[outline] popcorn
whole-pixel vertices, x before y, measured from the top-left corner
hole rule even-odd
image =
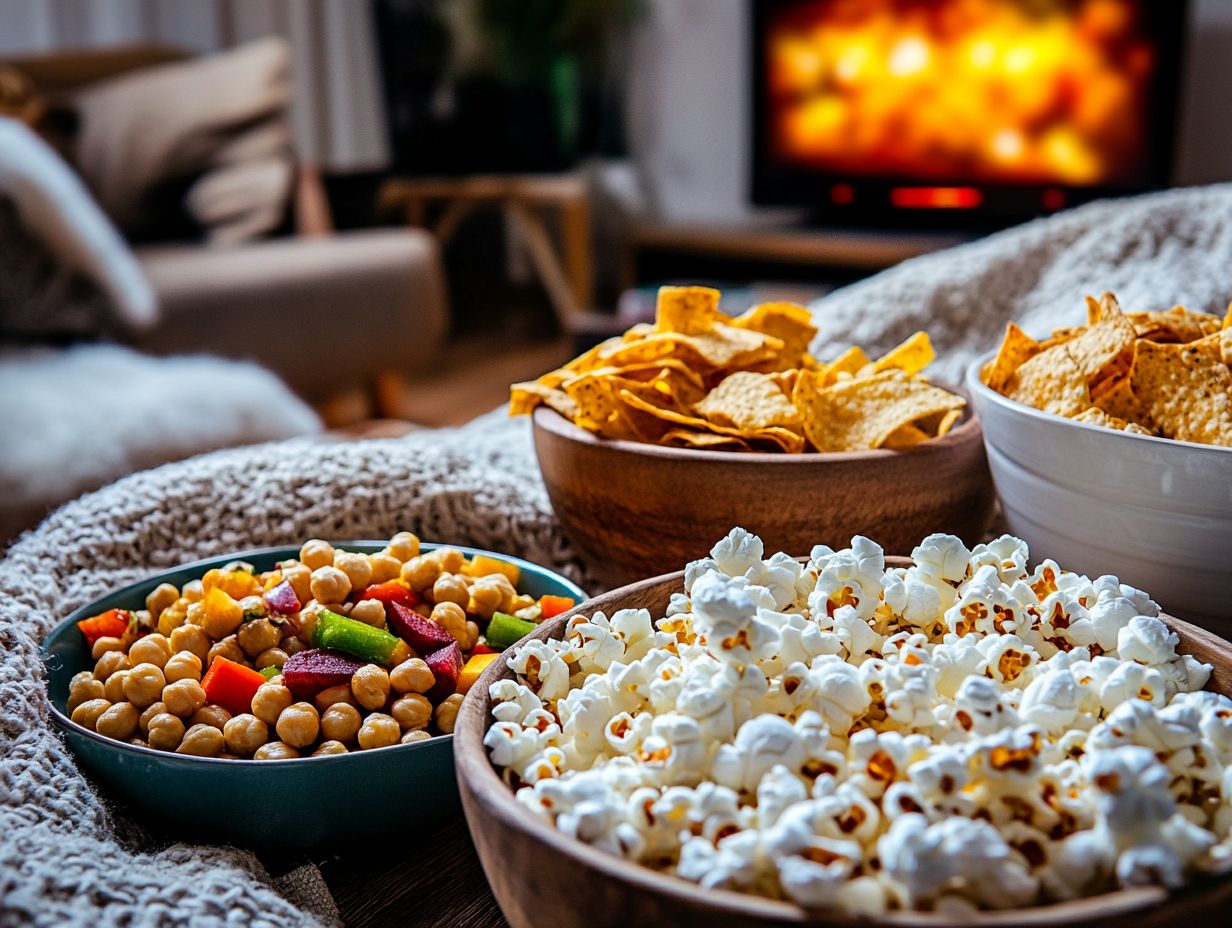
[[[951,536],[930,535],[915,548],[911,567],[886,569],[882,548],[860,536],[845,550],[816,546],[806,566],[779,552],[766,558],[761,539],[737,528],[689,567],[660,619],[641,609],[572,617],[561,640],[529,642],[510,657],[516,677],[489,688],[494,721],[484,738],[491,757],[525,809],[580,841],[701,884],[782,898],[807,908],[869,915],[921,906],[953,921],[990,909],[1077,898],[1135,884],[1178,886],[1194,871],[1232,861],[1232,699],[1202,691],[1212,668],[1176,651],[1179,641],[1147,595],[1106,575],[1092,580],[1044,559],[1030,571],[1026,544],[1008,535],[970,549]]]

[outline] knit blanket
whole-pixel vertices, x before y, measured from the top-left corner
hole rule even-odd
[[[52,925],[172,924],[285,926],[328,923],[337,916],[323,883],[309,866],[296,874],[295,886],[273,880],[253,855],[237,849],[158,843],[115,812],[82,774],[49,723],[38,643],[71,610],[119,585],[190,560],[261,546],[297,544],[306,538],[382,538],[407,528],[422,537],[501,550],[562,571],[597,593],[557,530],[534,458],[528,423],[497,411],[456,430],[414,433],[402,439],[337,444],[310,438],[220,452],[142,472],[64,506],[14,545],[0,567],[0,923]],[[816,305],[826,354],[853,340],[880,351],[921,327],[931,332],[941,355],[938,374],[957,381],[968,358],[992,347],[1008,318],[1021,318],[1032,333],[1082,319],[1082,295],[1115,288],[1130,309],[1165,307],[1179,300],[1194,308],[1220,310],[1232,289],[1232,187],[1214,187],[1097,204],[909,263],[835,294]]]

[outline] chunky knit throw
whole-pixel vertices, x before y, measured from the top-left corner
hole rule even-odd
[[[561,570],[595,593],[599,587],[583,575],[552,518],[524,420],[507,420],[499,410],[457,430],[414,433],[402,439],[341,444],[307,439],[220,452],[140,473],[65,506],[17,543],[0,566],[0,924],[95,925],[229,924],[287,926],[329,922],[332,903],[309,867],[276,885],[251,854],[215,846],[159,845],[109,808],[49,726],[38,642],[68,612],[121,584],[186,561],[266,545],[297,544],[306,538],[382,538],[408,528],[424,538],[498,549]],[[920,258],[823,300],[816,308],[829,354],[851,340],[882,350],[918,328],[928,328],[944,358],[938,373],[957,381],[965,358],[992,348],[1007,318],[1021,318],[1035,334],[1083,319],[1081,296],[1088,292],[1117,289],[1130,309],[1166,307],[1179,300],[1195,308],[1219,310],[1232,292],[1232,187],[1215,187],[1098,204],[944,253]]]

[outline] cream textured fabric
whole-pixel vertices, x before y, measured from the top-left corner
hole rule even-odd
[[[19,542],[0,565],[0,923],[93,924],[309,924],[309,916],[280,897],[250,855],[207,847],[156,848],[107,808],[49,728],[37,643],[62,615],[114,587],[188,560],[255,546],[296,543],[309,536],[332,538],[385,537],[402,527],[436,539],[500,549],[561,570],[595,592],[600,588],[581,574],[551,515],[524,420],[507,420],[499,410],[458,430],[416,433],[399,440],[336,444],[306,439],[217,453],[138,474],[64,507]],[[927,327],[941,349],[971,353],[994,343],[1008,313],[1029,312],[1033,330],[1074,317],[1082,291],[1110,286],[1124,291],[1131,305],[1187,300],[1196,307],[1217,308],[1228,286],[1232,191],[1211,188],[1091,207],[951,252],[924,258],[832,296],[817,307],[826,331],[882,348],[917,328]]]
[[[928,375],[959,384],[970,361],[999,344],[1007,321],[1016,320],[1031,336],[1047,336],[1053,328],[1086,323],[1084,296],[1114,290],[1126,310],[1167,309],[1177,303],[1222,315],[1232,297],[1232,184],[1175,190],[1132,199],[1102,201],[1001,233],[961,247],[907,261],[872,278],[835,292],[812,306],[821,331],[813,347],[825,359],[854,343],[880,353],[920,329],[929,331],[939,356]]]

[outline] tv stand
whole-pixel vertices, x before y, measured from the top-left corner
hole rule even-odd
[[[761,268],[768,266],[790,268],[794,277],[812,267],[825,271],[821,278],[841,274],[860,276],[882,270],[912,257],[971,241],[972,234],[907,230],[873,230],[857,228],[772,226],[752,221],[745,223],[713,224],[652,222],[635,225],[625,236],[621,265],[621,288],[629,289],[643,282],[642,268],[649,256],[717,260],[726,265],[733,261]]]

